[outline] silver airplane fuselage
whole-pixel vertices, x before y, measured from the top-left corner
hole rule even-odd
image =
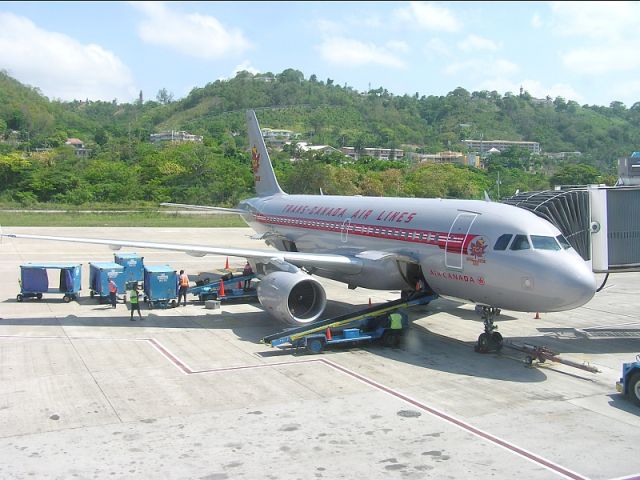
[[[385,290],[414,288],[399,257],[417,261],[428,286],[439,295],[467,300],[479,304],[518,311],[544,312],[568,310],[586,304],[595,294],[595,279],[590,267],[564,239],[558,229],[550,223],[525,210],[501,203],[469,200],[294,195],[278,194],[245,200],[239,207],[248,211],[242,218],[268,242],[279,250],[354,255],[363,260],[363,267],[360,272],[347,273],[326,268],[315,269],[312,273],[347,283],[351,288],[360,287]],[[384,254],[391,254],[388,262],[384,262]]]

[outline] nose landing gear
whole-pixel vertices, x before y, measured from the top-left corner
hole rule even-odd
[[[503,338],[501,334],[496,331],[498,327],[494,323],[494,318],[500,314],[500,309],[486,306],[476,306],[476,312],[481,308],[481,313],[484,323],[484,332],[479,337],[474,349],[477,352],[482,353],[497,352],[501,350],[503,343]]]

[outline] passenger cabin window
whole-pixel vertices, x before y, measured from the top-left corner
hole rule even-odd
[[[528,239],[526,235],[516,235],[510,248],[512,250],[525,250],[530,248],[529,240]]]
[[[563,249],[567,249],[571,248],[571,245],[563,235],[561,234],[556,237],[556,239],[559,243]]]
[[[511,234],[502,234],[497,240],[494,246],[494,250],[506,250],[507,247],[513,235]]]
[[[534,249],[543,250],[560,250],[560,246],[554,237],[543,236],[535,235],[531,235],[531,242]]]

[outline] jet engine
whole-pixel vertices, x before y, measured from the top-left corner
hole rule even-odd
[[[294,273],[277,271],[262,277],[257,287],[258,299],[269,313],[277,318],[294,325],[306,324],[318,319],[326,307],[326,295],[323,287],[316,279],[307,274],[300,271]]]

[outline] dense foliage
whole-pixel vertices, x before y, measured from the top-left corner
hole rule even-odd
[[[252,74],[241,71],[233,80],[220,80],[192,90],[187,97],[176,102],[166,88],[158,92],[154,100],[139,100],[132,104],[98,101],[52,102],[37,91],[0,72],[0,201],[27,204],[50,202],[71,204],[156,202],[169,201],[230,206],[253,193],[248,155],[244,109],[256,109],[261,126],[292,130],[301,134],[301,140],[335,146],[400,148],[425,153],[453,150],[464,151],[461,140],[473,138],[538,141],[546,152],[582,152],[580,156],[560,161],[514,149],[487,158],[485,170],[453,165],[414,164],[404,161],[378,161],[368,158],[349,163],[340,154],[273,152],[274,163],[281,186],[290,193],[325,193],[400,196],[478,198],[487,190],[493,197],[511,195],[514,191],[541,190],[556,184],[614,183],[618,157],[628,156],[640,143],[640,101],[629,108],[616,101],[608,107],[582,105],[560,98],[538,101],[527,93],[499,95],[496,91],[469,92],[459,87],[445,96],[396,96],[381,88],[362,93],[330,80],[306,79],[300,71],[289,69],[279,74]],[[149,143],[149,134],[164,130],[185,130],[205,137],[202,144],[159,145]],[[73,147],[64,144],[67,138],[80,138],[90,153],[78,157]],[[298,162],[289,162],[291,156],[300,156]]]

